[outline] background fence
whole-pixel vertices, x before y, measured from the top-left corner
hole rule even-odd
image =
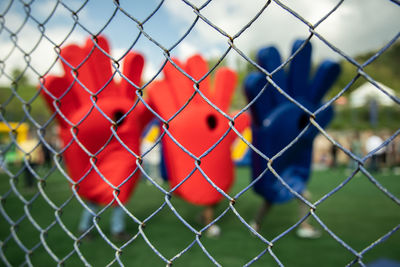
[[[357,265],[365,266],[382,259],[400,261],[399,236],[400,219],[399,152],[398,96],[399,80],[399,1],[246,1],[119,1],[20,1],[0,2],[0,121],[1,125],[0,178],[0,259],[4,266],[101,265],[173,265],[192,266],[221,265],[225,266],[248,265],[322,266]],[[78,195],[79,186],[72,186],[63,161],[65,150],[58,138],[56,118],[63,109],[56,105],[64,96],[53,96],[54,111],[47,110],[41,94],[48,93],[45,84],[47,75],[63,75],[61,63],[70,64],[59,52],[73,42],[82,46],[87,37],[96,45],[99,36],[106,36],[112,49],[107,55],[112,63],[112,75],[104,79],[125,80],[121,65],[130,50],[138,51],[146,58],[141,87],[131,88],[148,109],[148,89],[163,76],[162,68],[175,57],[184,60],[194,53],[200,53],[207,59],[211,70],[206,76],[213,76],[219,67],[226,65],[238,71],[238,81],[232,105],[241,114],[250,110],[242,90],[242,81],[247,74],[258,67],[254,60],[255,51],[264,46],[275,45],[281,51],[284,63],[278,68],[285,68],[292,59],[289,54],[291,42],[300,37],[313,44],[315,64],[325,58],[332,58],[341,64],[343,73],[326,98],[325,108],[333,105],[338,112],[331,128],[319,129],[318,142],[328,144],[328,150],[320,149],[314,162],[309,190],[312,194],[307,215],[299,219],[292,202],[274,207],[258,234],[253,233],[249,224],[262,200],[253,193],[248,165],[236,166],[236,178],[232,191],[223,193],[223,199],[216,209],[215,220],[205,226],[197,219],[202,207],[187,203],[173,193],[166,182],[160,179],[157,170],[151,169],[151,151],[159,149],[161,140],[172,136],[168,127],[190,105],[193,97],[186,100],[177,115],[165,117],[152,110],[162,126],[160,138],[151,129],[143,140],[151,143],[139,155],[128,153],[139,165],[133,172],[141,173],[142,178],[128,203],[116,202],[127,215],[127,240],[113,239],[110,229],[114,200],[92,212],[94,225],[85,234],[78,231],[79,218],[83,209],[90,210],[91,206]],[[364,111],[350,105],[350,94],[362,83],[371,84],[374,92],[383,92],[389,100],[388,106],[365,104],[368,118],[358,125],[362,117],[353,118]],[[372,130],[384,137],[384,142],[372,151],[356,154],[347,138],[360,132],[362,139]],[[322,237],[314,241],[298,239],[294,233],[304,218],[309,218],[314,226],[323,230]],[[216,108],[226,119],[226,127],[246,143],[246,149],[252,150],[248,135],[239,133],[233,126],[239,116],[230,117]],[[380,148],[386,148],[386,159],[378,172],[366,167]],[[204,235],[212,224],[218,224],[223,231],[219,238],[211,238]],[[195,97],[202,97],[212,105],[198,89],[199,77],[190,77]],[[345,160],[335,165],[329,151],[333,145]],[[100,93],[89,96],[93,109],[107,115],[96,102]],[[198,158],[193,157],[193,170],[201,170],[200,160],[211,152],[207,152]],[[34,144],[27,148],[22,145],[29,135],[34,135]],[[44,150],[43,159],[34,160],[36,147]],[[174,142],[186,153],[191,153],[178,138]],[[32,187],[24,183],[26,174],[32,173]],[[79,69],[73,72],[76,83],[82,83]],[[120,114],[113,126],[122,123],[127,114]],[[90,164],[96,172],[96,151]],[[227,133],[222,133],[216,146],[221,145]],[[115,171],[121,168],[122,161],[112,165]],[[310,127],[318,126],[311,117]],[[79,138],[72,134],[74,141],[79,144]],[[118,188],[114,188],[114,195],[117,200]],[[130,103],[134,111],[137,103]],[[292,103],[301,106],[295,98]],[[309,115],[315,110],[306,110]],[[119,137],[115,130],[114,139]]]

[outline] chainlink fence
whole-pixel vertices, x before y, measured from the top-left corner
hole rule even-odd
[[[374,172],[367,168],[373,156],[382,148],[394,152],[386,157],[396,166],[398,158],[396,152],[400,130],[396,124],[386,133],[384,142],[370,152],[359,154],[353,151],[339,133],[322,128],[315,119],[328,106],[339,106],[361,80],[389,97],[393,111],[399,108],[400,100],[396,94],[388,90],[367,69],[386,55],[399,43],[399,1],[325,1],[316,3],[288,1],[214,1],[195,2],[183,0],[153,1],[5,1],[0,2],[0,54],[1,104],[0,108],[1,142],[0,260],[3,266],[101,265],[114,266],[176,265],[193,266],[279,265],[294,266],[366,265],[373,259],[399,254],[400,203],[398,173],[382,179],[382,171]],[[289,43],[299,36],[314,44],[316,59],[332,56],[353,71],[343,78],[339,88],[326,99],[326,103],[316,110],[308,110],[294,98],[283,95],[307,114],[308,126],[317,128],[321,139],[335,148],[344,158],[354,163],[352,167],[334,166],[313,176],[312,181],[320,181],[319,186],[311,187],[312,201],[297,197],[308,206],[306,215],[299,219],[293,206],[277,205],[257,233],[249,225],[261,202],[252,190],[249,167],[236,167],[236,182],[230,193],[217,188],[211,175],[202,169],[202,162],[233,133],[243,141],[247,150],[258,150],[244,133],[235,128],[237,119],[251,108],[243,96],[241,83],[250,70],[260,69],[254,59],[255,52],[262,46],[273,44],[280,49],[284,61],[273,73],[263,70],[277,92],[284,93],[273,80],[275,72],[287,66],[293,58],[287,54]],[[168,138],[181,153],[187,153],[192,165],[184,180],[188,182],[196,171],[223,196],[216,209],[213,220],[205,225],[198,218],[202,208],[184,201],[174,193],[184,182],[170,188],[158,171],[159,160],[150,160],[152,152],[157,159],[163,138]],[[183,141],[173,135],[173,126],[199,98],[223,117],[226,128],[211,146],[199,156],[183,145]],[[163,77],[162,70],[169,63],[191,84],[192,94],[170,115],[159,114],[149,103],[148,88]],[[90,171],[98,173],[99,182],[107,184],[113,199],[95,208],[78,193],[88,171],[80,170],[80,178],[74,181],[66,167],[65,153],[74,144],[87,154]],[[201,82],[211,76],[223,65],[231,66],[239,73],[232,107],[240,111],[232,116],[216,104],[202,89]],[[62,105],[73,85],[66,86],[66,91],[58,94],[47,88],[49,75],[63,76],[62,63],[71,69],[72,84],[80,85],[89,107],[79,121],[69,120]],[[132,167],[122,184],[113,185],[97,166],[102,151],[113,141],[119,143],[119,149],[128,150],[124,157],[133,157]],[[128,87],[136,96],[125,113],[112,118],[97,101],[113,80],[129,80]],[[150,112],[156,121],[140,142],[149,142],[141,152],[134,151],[119,132],[140,105]],[[109,123],[109,140],[93,153],[79,137],[79,130],[95,111]],[[94,50],[104,52],[112,65],[111,76],[102,78],[104,83],[97,88],[90,88],[80,68]],[[207,58],[211,71],[195,77],[175,64],[174,57],[183,61],[194,52],[199,52]],[[143,54],[145,65],[140,86],[124,74],[123,63],[131,49]],[[321,238],[304,243],[293,235],[306,218],[324,233]],[[125,214],[127,238],[123,240],[115,239],[110,231],[114,205]],[[80,46],[88,38],[92,48],[79,64],[67,61],[75,55],[62,55],[63,48],[74,42]],[[378,30],[374,16],[368,17],[356,29],[352,24],[368,5],[385,25]],[[131,179],[140,179],[128,203],[119,199],[120,189]],[[265,172],[272,172],[280,180],[280,174],[275,172],[273,161],[296,142],[296,138],[272,158],[262,155],[269,164]],[[58,119],[65,119],[71,142],[67,145],[60,140]],[[355,35],[361,31],[367,39],[346,41],[338,35],[347,28]],[[77,229],[83,209],[93,224],[83,233]],[[220,237],[210,238],[205,234],[215,224],[222,229]],[[97,42],[104,35],[110,42],[111,52],[107,53]],[[110,167],[115,172],[122,168],[125,159],[120,157]],[[363,53],[374,50],[361,60],[356,57],[354,46]],[[355,232],[362,232],[362,241],[346,238]],[[35,143],[28,148],[23,144],[31,134]],[[54,110],[46,106],[43,94],[48,94]],[[41,149],[44,157],[35,162],[36,149]],[[33,186],[26,185],[25,177],[31,173]],[[399,61],[385,67],[396,72]],[[387,9],[392,16],[378,13]],[[335,25],[347,26],[332,31]],[[94,130],[93,141],[100,134]],[[372,125],[363,130],[374,130]]]

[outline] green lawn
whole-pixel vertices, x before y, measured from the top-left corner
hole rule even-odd
[[[61,259],[71,254],[65,261],[66,266],[83,266],[72,240],[64,231],[63,227],[76,234],[80,214],[82,209],[78,201],[71,197],[68,185],[59,173],[52,173],[47,179],[44,191],[49,199],[57,206],[66,205],[58,212],[60,221],[55,220],[55,211],[44,197],[28,191],[22,185],[22,180],[16,187],[27,201],[34,200],[30,205],[25,207],[19,197],[13,193],[6,195],[10,188],[10,178],[5,174],[0,174],[0,192],[2,196],[0,222],[0,236],[2,252],[12,266],[19,266],[28,258],[34,266],[53,266],[57,264],[50,254]],[[318,206],[316,212],[320,219],[341,239],[358,252],[369,246],[373,242],[400,224],[400,207],[379,190],[363,174],[358,174],[350,183]],[[356,257],[336,241],[326,231],[319,240],[303,240],[298,238],[291,232],[274,243],[272,251],[285,266],[345,266]],[[200,240],[209,253],[223,266],[242,266],[266,249],[265,244],[250,233],[230,209],[218,224],[222,227],[222,236],[216,240],[203,236]],[[178,220],[169,208],[167,205],[147,222],[144,231],[148,239],[166,259],[172,258],[195,241],[195,235]],[[139,219],[143,220],[148,217],[164,203],[164,197],[157,189],[145,182],[141,182],[127,208]],[[287,204],[275,206],[266,220],[261,231],[262,235],[269,240],[273,239],[296,222],[297,218],[296,202],[293,201]],[[165,262],[153,252],[140,234],[136,239],[122,249],[121,261],[127,266],[166,266]],[[79,246],[79,252],[92,266],[104,266],[115,259],[115,251],[98,233],[93,240],[83,240]],[[315,171],[309,187],[314,202],[340,184],[348,175],[343,168],[333,170]],[[367,263],[380,258],[388,258],[400,261],[400,234],[398,230],[384,242],[379,244],[364,255],[363,262]],[[214,266],[196,242],[191,248],[174,262],[173,266]],[[234,207],[246,221],[251,220],[262,200],[250,190],[238,198]],[[173,196],[172,202],[179,213],[196,229],[202,229],[197,217],[202,208],[192,206]],[[400,194],[400,177],[389,172],[376,175],[377,180],[399,198]],[[249,169],[241,167],[237,169],[237,179],[232,194],[239,192],[249,183]],[[251,266],[274,266],[278,265],[268,252]],[[111,212],[107,211],[102,215],[99,223],[105,234],[109,237],[109,216]],[[132,236],[138,233],[138,225],[129,220],[128,229]],[[4,216],[5,212],[14,221],[19,223],[16,227],[10,227]],[[226,201],[218,206],[218,213],[222,212],[229,206]],[[50,228],[41,235],[37,228]],[[312,224],[318,225],[313,218]],[[123,242],[115,245],[122,246]],[[28,212],[29,216],[23,217]]]

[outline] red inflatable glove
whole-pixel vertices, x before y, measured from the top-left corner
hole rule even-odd
[[[41,92],[52,110],[57,113],[57,117],[60,127],[59,135],[63,145],[61,154],[68,171],[71,181],[81,197],[98,204],[108,204],[118,195],[119,200],[123,203],[127,201],[137,181],[140,171],[136,165],[136,160],[139,155],[139,140],[143,127],[151,118],[151,113],[140,103],[136,101],[135,87],[123,78],[119,84],[114,81],[110,58],[105,53],[109,54],[109,46],[107,40],[103,37],[98,37],[97,40],[88,39],[83,47],[72,44],[62,48],[60,54],[65,74],[61,77],[51,76],[46,76],[41,87]],[[130,53],[125,56],[123,68],[125,77],[134,84],[139,86],[144,60],[140,54]],[[97,46],[93,43],[97,41]]]
[[[232,129],[218,145],[207,154],[208,150],[219,141],[229,128],[229,120],[207,103],[198,93],[197,94],[179,114],[168,122],[168,131],[177,142],[196,157],[200,157],[200,167],[205,174],[217,187],[225,192],[229,192],[234,180],[234,166],[231,156],[231,144],[238,137]],[[224,195],[217,191],[196,167],[196,160],[183,150],[166,134],[162,140],[167,174],[172,190],[188,176],[186,180],[173,191],[189,202],[202,205],[212,205],[218,203]],[[148,90],[150,105],[164,120],[168,120],[188,101],[195,91],[193,82],[168,62],[163,69],[164,79],[152,83]],[[200,90],[213,104],[226,113],[229,108],[234,91],[237,79],[236,73],[225,67],[220,69],[216,72],[213,87],[211,89],[209,78],[205,78],[199,85]],[[188,59],[185,66],[177,60],[173,60],[178,66],[194,79],[199,80],[208,72],[207,62],[201,56],[197,55]],[[247,114],[241,114],[235,121],[234,127],[241,132],[249,123],[249,118]]]

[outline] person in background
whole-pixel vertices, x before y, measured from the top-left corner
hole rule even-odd
[[[7,169],[8,164],[6,158],[6,146],[2,138],[1,138],[2,136],[0,135],[0,173],[3,173],[5,169]]]
[[[144,131],[146,133],[143,137],[140,145],[142,153],[143,153],[142,158],[142,166],[147,176],[152,179],[160,185],[164,183],[160,170],[161,158],[161,144],[156,144],[157,138],[158,140],[160,130],[156,121],[152,121],[146,128],[149,128]],[[143,178],[147,180],[148,185],[152,183],[145,177]]]
[[[335,168],[337,165],[337,150],[338,150],[336,146],[335,145],[331,145],[331,150],[330,148],[331,156],[331,168]]]
[[[43,164],[45,159],[42,146],[39,140],[35,137],[33,132],[30,130],[27,135],[27,137],[24,141],[19,144],[21,158],[25,165],[24,168],[24,175],[25,179],[26,187],[33,188],[35,179],[34,175],[37,167]]]
[[[256,215],[254,221],[249,223],[254,230],[259,232],[263,220],[273,205],[285,203],[295,198],[299,201],[298,209],[302,220],[295,232],[301,238],[320,238],[321,232],[310,224],[307,218],[311,213],[310,194],[306,188],[311,175],[313,141],[319,131],[311,123],[313,119],[323,129],[333,119],[333,107],[329,106],[315,114],[313,118],[280,92],[277,87],[300,103],[310,112],[314,112],[322,106],[323,97],[338,77],[340,72],[340,64],[329,60],[322,61],[312,80],[309,76],[311,72],[311,43],[300,39],[294,43],[292,50],[292,55],[296,54],[290,62],[288,72],[282,69],[281,57],[277,49],[273,46],[260,49],[257,54],[257,62],[261,71],[252,72],[245,78],[244,85],[245,92],[249,102],[252,119],[252,143],[255,148],[252,152],[252,177],[254,181],[253,190],[263,198],[263,202]],[[272,73],[272,83],[264,72]]]
[[[124,57],[122,66],[124,78],[118,81],[114,77],[110,56],[110,47],[106,36],[87,37],[84,45],[71,44],[63,46],[60,51],[60,57],[64,72],[61,76],[50,75],[45,76],[38,88],[51,111],[55,114],[60,142],[60,151],[58,157],[64,164],[71,186],[71,191],[81,202],[86,204],[78,228],[80,238],[85,238],[100,230],[94,225],[100,217],[104,209],[112,209],[110,237],[118,241],[125,241],[132,237],[128,231],[125,222],[126,211],[124,208],[129,200],[139,180],[140,172],[137,162],[140,156],[140,137],[145,126],[152,119],[153,115],[141,102],[137,103],[136,86],[140,85],[142,72],[144,64],[144,57],[140,54],[130,50]],[[92,102],[95,97],[96,106]],[[73,77],[72,72],[79,77]]]
[[[386,147],[382,147],[382,148],[374,152],[370,158],[369,165],[369,167],[370,171],[374,172],[378,172],[384,161],[384,159],[386,151]],[[366,141],[365,148],[367,153],[369,154],[371,153],[380,146],[382,145],[383,141],[383,140],[380,136],[375,133],[370,133],[370,134]]]
[[[209,69],[207,61],[200,55],[195,55],[182,62],[175,58],[171,60],[194,79],[202,82],[195,83],[189,79],[170,62],[165,65],[163,69],[164,78],[151,83],[148,89],[149,104],[164,120],[168,121],[167,132],[163,126],[160,134],[163,135],[162,142],[163,165],[172,192],[192,204],[204,207],[202,215],[204,226],[203,230],[208,237],[219,237],[221,229],[215,220],[215,207],[223,200],[229,198],[228,193],[234,183],[234,165],[231,155],[231,146],[237,137],[236,133],[229,128],[229,120],[222,114],[204,100],[200,94],[196,93],[194,87],[198,87],[200,92],[206,95],[211,102],[223,112],[228,113],[230,108],[233,94],[236,86],[237,76],[236,72],[226,67],[221,67],[215,70],[215,75],[213,83],[208,76]],[[245,112],[235,119],[234,126],[238,132],[243,131],[249,123],[249,118]],[[224,136],[223,142],[219,140]]]
[[[360,158],[362,155],[362,144],[360,136],[360,134],[357,130],[354,134],[353,138],[351,138],[350,145],[350,150],[355,156]],[[358,164],[356,160],[350,159],[349,164],[349,168],[353,170],[354,169],[358,166]]]

